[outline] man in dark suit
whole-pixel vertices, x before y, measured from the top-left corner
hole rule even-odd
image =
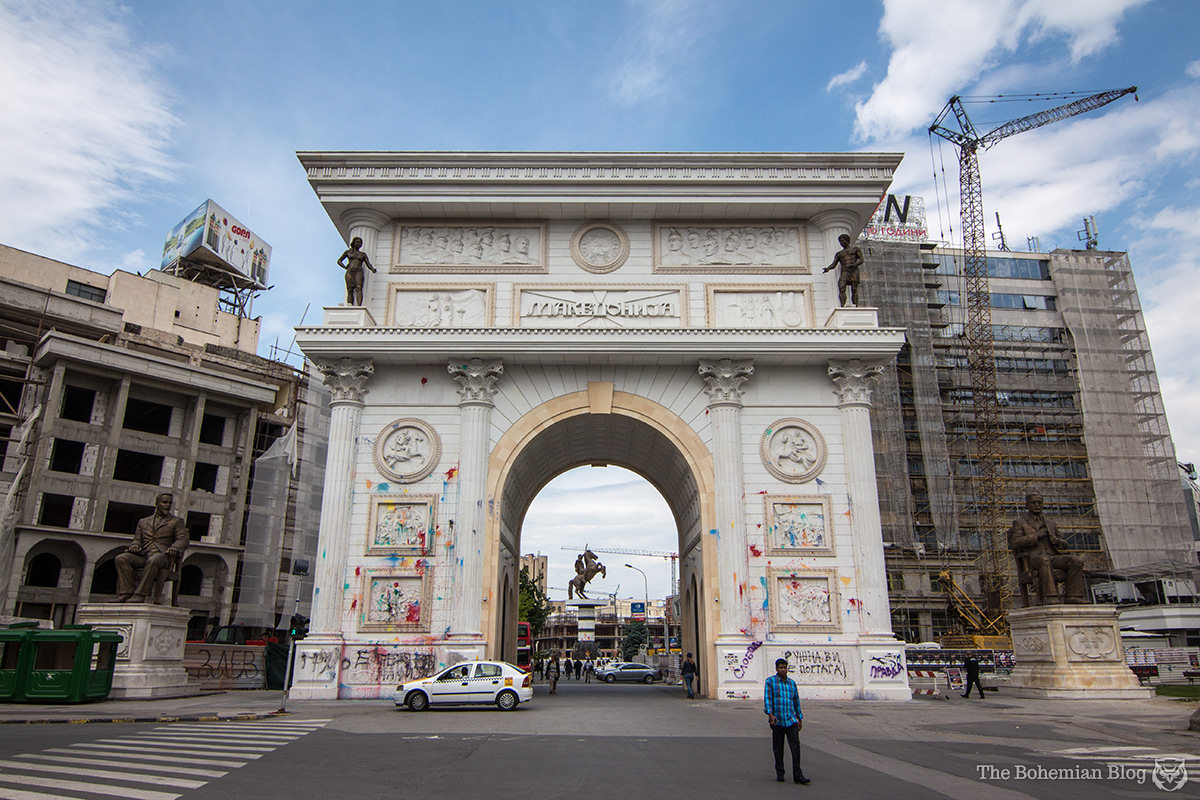
[[[161,493],[156,499],[154,514],[138,521],[132,544],[114,560],[118,575],[118,602],[146,602],[148,596],[154,604],[161,602],[155,591],[161,591],[160,577],[169,574],[190,543],[184,520],[170,513],[174,497],[168,493]],[[141,572],[140,581],[137,575],[139,568]]]

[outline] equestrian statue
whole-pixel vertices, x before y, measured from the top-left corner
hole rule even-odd
[[[592,551],[585,547],[585,551],[577,557],[575,564],[576,574],[570,581],[568,585],[568,598],[572,599],[576,593],[582,599],[588,599],[584,591],[586,584],[592,580],[597,573],[606,576],[606,568]]]

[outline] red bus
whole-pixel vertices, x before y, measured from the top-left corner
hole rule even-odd
[[[516,666],[528,672],[531,668],[532,662],[533,643],[529,623],[524,621],[518,621],[517,626]]]

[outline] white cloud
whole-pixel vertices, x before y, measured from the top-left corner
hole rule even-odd
[[[1185,69],[1185,74],[1190,77],[1195,78],[1200,78],[1200,60],[1189,63]]]
[[[876,85],[870,97],[856,105],[855,135],[863,141],[893,138],[919,127],[924,128],[949,97],[979,82],[1004,54],[1014,51],[1025,40],[1034,41],[1060,35],[1066,37],[1072,61],[1097,53],[1116,40],[1116,25],[1125,12],[1146,0],[939,0],[886,0],[879,34],[892,49],[886,77]]]
[[[837,88],[852,84],[857,81],[865,74],[867,67],[866,60],[860,62],[856,66],[846,71],[833,76],[828,82],[826,86],[826,91],[830,92]]]
[[[610,71],[607,78],[608,90],[617,102],[623,105],[636,105],[668,94],[674,85],[673,76],[686,68],[688,57],[694,50],[700,32],[696,22],[709,16],[699,12],[698,3],[693,0],[630,0],[629,32],[619,53],[620,61]]]
[[[115,208],[144,186],[168,179],[172,173],[168,152],[171,130],[178,124],[155,72],[156,54],[137,44],[122,20],[124,11],[111,4],[67,2],[43,3],[13,0],[0,5],[0,145],[0,240],[37,252],[48,252],[47,241],[53,241],[55,257],[70,258],[88,249],[87,229],[104,225],[119,226],[128,223]]]

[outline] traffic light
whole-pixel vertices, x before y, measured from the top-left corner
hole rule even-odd
[[[309,617],[297,613],[292,615],[290,622],[289,636],[294,640],[299,640],[304,638],[308,634]]]

